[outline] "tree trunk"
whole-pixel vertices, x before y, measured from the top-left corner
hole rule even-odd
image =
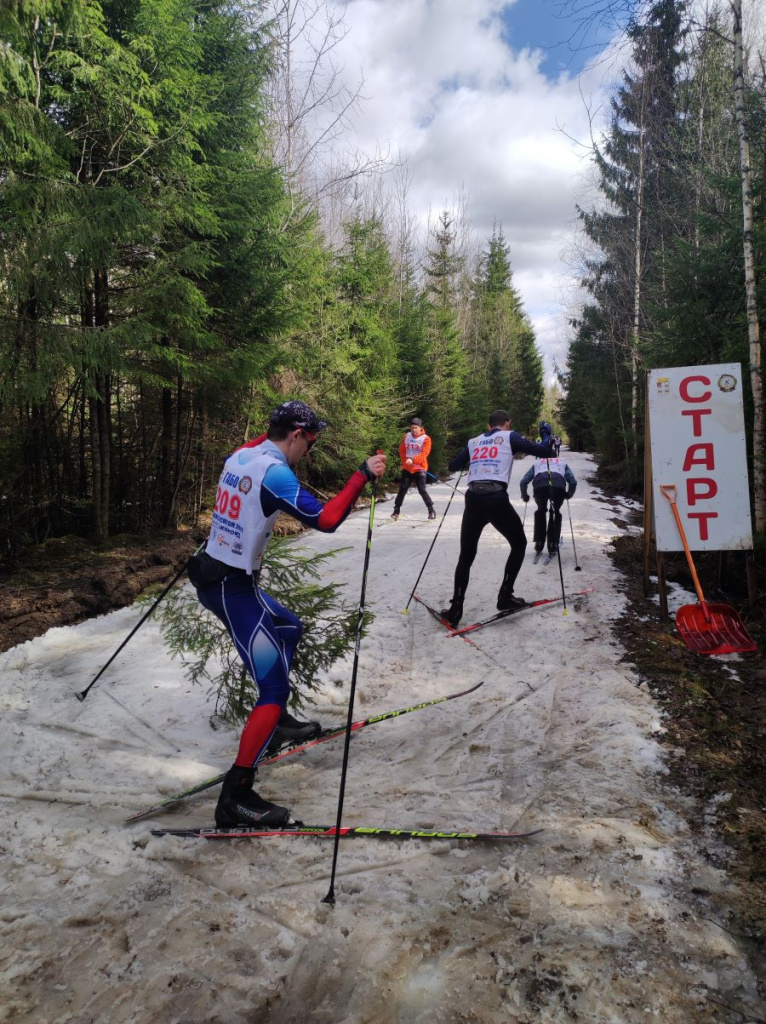
[[[761,532],[766,528],[766,466],[764,460],[764,418],[760,336],[755,273],[752,180],[749,145],[745,116],[744,60],[742,30],[742,0],[731,0],[730,4],[733,17],[735,118],[739,141],[743,223],[743,244],[750,366],[750,378],[753,401],[753,481],[756,531]]]

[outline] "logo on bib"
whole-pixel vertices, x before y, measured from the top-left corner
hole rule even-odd
[[[248,476],[243,476],[239,482],[238,488],[241,493],[247,494],[252,488],[252,479]]]

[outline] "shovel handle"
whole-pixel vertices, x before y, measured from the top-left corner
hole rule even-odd
[[[708,624],[711,619],[688,544],[682,522],[676,504],[677,489],[675,485],[660,484],[660,491],[670,504],[682,542],[698,598]]]

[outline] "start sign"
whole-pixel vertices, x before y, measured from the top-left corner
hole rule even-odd
[[[660,484],[674,484],[677,488],[677,505],[691,550],[752,550],[752,539],[747,458],[744,425],[742,370],[739,363],[650,370],[648,377],[648,412],[651,444],[652,488],[657,551],[665,552],[682,551],[683,547],[669,503],[660,492]]]

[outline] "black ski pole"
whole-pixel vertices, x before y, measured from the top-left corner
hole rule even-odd
[[[563,615],[568,615],[562,565],[560,551],[560,533],[558,538],[556,537],[555,520],[555,507],[553,497],[553,485],[549,459],[545,458],[548,472],[549,488],[549,498],[550,506],[548,530],[549,545],[552,538],[555,540],[562,591],[563,611]]]
[[[566,604],[566,598],[562,563],[560,551],[560,532],[556,542],[556,547],[561,584],[562,589],[563,615],[568,615],[568,612]],[[552,520],[551,524],[554,528],[554,536],[555,534],[555,513],[552,501],[551,504],[551,512]]]
[[[339,794],[330,884],[328,892],[321,902],[335,905],[334,885],[337,863],[348,762],[353,720],[354,705],[358,666],[365,612],[365,602],[368,568],[370,558],[378,478],[373,483],[362,580],[354,657],[351,680],[349,701]]]
[[[572,537],[573,548],[575,564],[575,571],[581,571],[581,567],[579,563],[577,555],[573,530],[570,506],[567,498],[567,506],[569,518],[571,535]]]
[[[408,614],[408,610],[416,590],[436,541],[453,499],[458,489],[458,485],[463,474],[462,469],[451,494],[441,520],[433,538],[422,567],[414,585],[406,605],[403,614]]]
[[[117,649],[84,690],[75,694],[80,703],[84,701],[92,687],[143,624],[152,614],[158,605],[169,592],[187,569],[189,560],[187,560],[181,569],[167,586]],[[197,554],[204,546],[204,542],[193,553]]]

